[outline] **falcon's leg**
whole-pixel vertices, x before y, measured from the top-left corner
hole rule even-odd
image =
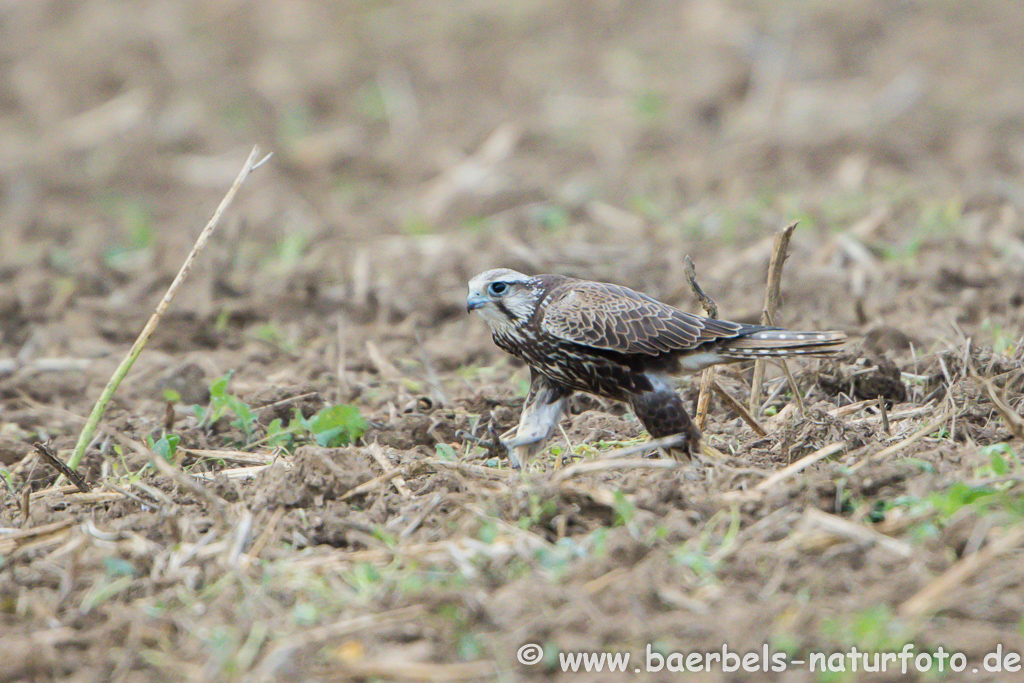
[[[633,395],[629,401],[633,411],[652,437],[657,439],[683,433],[687,437],[685,442],[679,446],[668,449],[672,455],[678,459],[688,459],[694,452],[699,452],[701,435],[699,428],[693,423],[685,408],[683,400],[671,386],[662,379],[648,377],[652,379],[653,391]]]
[[[515,437],[502,442],[507,449],[510,463],[515,469],[520,469],[527,459],[537,454],[544,446],[562,415],[566,400],[572,391],[567,388],[553,384],[544,376],[531,370],[531,384]]]

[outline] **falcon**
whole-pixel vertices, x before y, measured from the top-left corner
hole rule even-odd
[[[526,363],[530,369],[530,386],[518,426],[501,437],[512,467],[518,468],[544,446],[561,416],[570,395],[577,391],[627,403],[653,439],[681,434],[687,437],[680,449],[686,455],[698,447],[700,437],[670,379],[673,374],[695,373],[712,365],[768,357],[820,356],[837,352],[847,338],[839,331],[798,331],[712,319],[681,311],[644,294],[619,285],[552,275],[530,276],[504,267],[483,272],[470,280],[466,311],[479,313],[490,327],[495,344]]]

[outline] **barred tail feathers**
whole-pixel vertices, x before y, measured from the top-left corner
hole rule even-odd
[[[762,357],[820,356],[837,353],[847,341],[847,335],[839,331],[794,331],[769,329],[755,332],[723,342],[717,351],[719,355],[732,359],[744,359]]]

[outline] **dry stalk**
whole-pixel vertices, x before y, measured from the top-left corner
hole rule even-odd
[[[789,366],[788,361],[784,358],[778,358],[777,361],[781,366],[792,390],[801,416],[806,415],[806,407],[801,393]],[[768,320],[768,325],[774,325],[773,317],[765,312]]]
[[[369,446],[369,451],[373,458],[381,468],[384,473],[388,473],[394,469],[390,462],[386,458],[382,449],[379,444],[374,443]],[[393,478],[392,483],[403,499],[407,499],[411,497],[412,493],[408,488],[403,477],[399,475]]]
[[[559,491],[569,495],[575,495],[588,498],[599,504],[609,508],[613,508],[619,500],[624,500],[631,504],[635,503],[635,496],[630,494],[619,491],[614,492],[610,489],[601,487],[572,484],[568,482],[561,482],[559,485]]]
[[[173,507],[175,503],[167,494],[141,481],[136,481],[132,483],[132,487],[145,493],[156,501],[165,505]]]
[[[471,503],[465,505],[464,508],[486,522],[492,524],[510,537],[520,539],[526,542],[526,545],[538,549],[550,549],[552,544],[538,534],[527,529],[523,529],[502,519],[490,515],[477,505]]]
[[[91,491],[91,486],[76,471],[61,460],[47,444],[36,442],[33,445],[41,459],[55,469],[59,474],[68,478],[78,489],[81,493],[87,493]]]
[[[500,554],[511,548],[514,542],[524,538],[520,533],[515,536],[500,533],[491,543],[487,544],[471,538],[462,538],[455,540],[446,540],[400,546],[396,548],[376,548],[345,552],[332,552],[328,554],[308,556],[290,562],[291,568],[313,571],[324,571],[357,563],[389,563],[396,560],[404,562],[413,560],[425,564],[448,563],[453,557],[452,548],[462,547],[461,553],[464,557],[471,553],[482,554],[492,553],[495,549],[500,549]],[[529,545],[530,552],[536,549],[536,545]]]
[[[119,494],[123,497],[129,498],[135,502],[143,509],[148,507],[152,507],[152,503],[143,499],[142,498],[110,481],[106,481],[102,483],[104,488],[111,492]],[[159,499],[155,499],[159,503]]]
[[[515,470],[507,469],[499,469],[469,463],[449,461],[433,458],[426,458],[417,462],[427,466],[432,467],[436,470],[456,471],[464,475],[477,476],[485,476],[499,478],[505,478],[510,477],[516,474]]]
[[[277,507],[271,514],[266,526],[259,535],[250,550],[242,559],[242,564],[243,568],[249,566],[252,562],[258,558],[260,553],[275,531],[277,526],[286,512],[286,508],[282,507]]]
[[[617,567],[602,575],[583,584],[580,587],[587,595],[596,595],[602,592],[619,579],[629,574],[628,570],[622,567]]]
[[[192,477],[170,464],[154,451],[148,451],[150,462],[156,471],[170,479],[183,488],[193,493],[210,504],[215,513],[222,516],[228,504],[225,500],[200,484]]]
[[[944,413],[929,422],[927,425],[905,439],[884,449],[853,465],[849,471],[851,474],[858,471],[870,462],[878,462],[905,449],[930,433],[942,424],[946,418],[946,414]]]
[[[887,436],[892,436],[888,413],[883,396],[879,395],[877,400],[882,422],[883,428]]]
[[[1010,430],[1016,438],[1024,439],[1024,419],[1018,414],[999,396],[991,379],[983,379],[982,381],[991,402]]]
[[[66,494],[78,490],[78,488],[72,484],[53,487],[46,489],[42,489],[38,491],[31,492],[29,497],[31,501],[34,501],[55,494]],[[26,487],[25,491],[30,491]]]
[[[434,683],[442,683],[450,681],[489,679],[497,673],[495,664],[491,661],[481,660],[446,663],[370,659],[347,662],[341,661],[341,667],[349,677],[360,678],[412,681],[428,681]]]
[[[711,393],[716,372],[715,367],[711,366],[702,371],[695,420],[697,427],[703,431],[705,427],[710,404]],[[688,254],[685,258],[685,272],[690,285],[709,318],[718,319],[718,305],[703,290],[697,281],[694,263]]]
[[[957,595],[957,588],[981,568],[989,564],[999,556],[1011,551],[1024,541],[1024,525],[1019,525],[1007,531],[999,538],[988,545],[960,560],[902,604],[898,611],[900,615],[908,617],[922,616],[935,611],[941,607],[948,596]]]
[[[30,374],[48,372],[69,372],[87,369],[93,361],[87,358],[41,358],[23,361],[19,358],[0,359],[0,378],[19,372]]]
[[[724,503],[737,503],[757,501],[763,499],[768,491],[783,481],[816,463],[841,451],[848,446],[845,442],[838,442],[828,445],[773,473],[767,477],[752,489],[727,491],[718,498]]]
[[[747,423],[758,435],[763,437],[767,435],[767,431],[747,410],[742,404],[725,391],[712,377],[711,382],[711,386],[715,393]]]
[[[305,399],[319,396],[319,391],[313,391],[283,399],[252,409],[258,414],[270,410],[279,408],[283,406],[298,402]]]
[[[382,628],[419,618],[424,614],[425,608],[419,604],[376,614],[365,614],[307,630],[307,631],[280,639],[277,644],[266,656],[254,674],[254,680],[261,681],[279,680],[278,670],[291,659],[292,654],[300,648],[321,643],[331,639],[355,633],[366,632],[375,628]]]
[[[253,517],[252,513],[247,509],[242,509],[235,524],[234,531],[234,537],[229,545],[225,560],[228,567],[238,567],[242,556],[242,552],[244,548],[252,529]]]
[[[0,555],[7,557],[20,548],[30,543],[36,543],[42,540],[51,540],[55,542],[64,539],[68,534],[71,527],[75,525],[75,519],[68,519],[42,525],[25,530],[17,531],[0,537]]]
[[[599,471],[616,470],[649,469],[675,469],[681,466],[681,463],[673,459],[617,459],[613,460],[603,459],[592,461],[587,461],[576,463],[557,472],[552,479],[552,483],[558,483],[577,475]]]
[[[81,432],[77,443],[67,464],[73,471],[78,467],[104,413],[114,393],[138,357],[189,273],[198,254],[202,251],[217,225],[222,215],[251,171],[263,164],[269,157],[257,162],[259,147],[254,147],[231,187],[225,195],[210,220],[200,234],[173,281],[154,312],[124,359],[115,371],[103,390]]]
[[[766,491],[786,479],[820,461],[842,451],[847,446],[846,442],[837,442],[825,446],[781,469],[772,474],[755,486],[756,491]]]
[[[676,434],[658,439],[652,439],[636,444],[611,451],[601,455],[599,460],[608,460],[626,458],[636,454],[649,451],[660,448],[672,448],[683,444],[687,442],[688,436],[684,434]]]
[[[343,501],[348,499],[371,491],[389,482],[396,477],[402,476],[408,473],[408,468],[405,466],[396,468],[354,487],[340,496],[339,500]]]
[[[929,403],[923,406],[896,412],[887,415],[891,427],[893,423],[907,419],[933,413],[937,405],[930,401]],[[881,421],[881,414],[847,421],[850,425]],[[827,412],[833,417],[840,417],[850,412],[843,413],[841,409],[834,409]],[[869,405],[874,404],[876,400],[869,400],[860,403],[865,403]]]
[[[393,381],[402,381],[406,376],[395,366],[372,340],[365,341],[365,348],[369,359],[379,375],[388,380]]]
[[[715,388],[721,393],[726,393],[715,383],[716,370],[715,365],[702,370],[701,376],[697,406],[694,421],[698,428],[703,430],[707,422],[708,413],[710,408],[710,401],[712,392]]]
[[[264,470],[271,466],[269,463],[249,466],[233,468],[228,468],[211,472],[201,472],[190,475],[192,478],[203,480],[213,480],[218,476],[222,476],[230,480],[241,479],[251,479]],[[290,462],[282,460],[278,462],[287,469],[293,467]]]
[[[875,400],[863,400],[858,402],[853,403],[828,410],[827,413],[831,416],[837,418],[853,414],[870,406]]]
[[[794,222],[777,233],[774,238],[772,254],[769,265],[765,300],[762,312],[762,324],[768,325],[777,310],[780,298],[782,269],[787,253],[789,242],[798,223]],[[757,414],[764,378],[765,362],[762,358],[755,361],[749,406],[751,414]],[[794,384],[794,393],[798,392]]]
[[[272,456],[256,454],[240,451],[230,450],[218,450],[189,448],[179,447],[179,451],[185,454],[201,459],[219,460],[247,465],[267,465],[272,464],[273,460]]]
[[[64,495],[61,499],[62,502],[72,503],[93,504],[99,504],[121,500],[127,497],[126,493],[113,491],[91,491],[86,493],[78,492],[74,492]]]
[[[427,518],[441,503],[445,498],[440,492],[436,492],[428,502],[423,506],[398,535],[398,541],[402,542],[408,539],[422,524]]]
[[[793,403],[788,403],[774,415],[767,418],[766,423],[768,431],[773,432],[777,431],[783,427],[796,412],[798,407]]]
[[[910,558],[915,552],[912,546],[865,526],[822,511],[816,508],[808,508],[805,512],[805,518],[808,523],[829,533],[855,542],[876,545],[902,558]]]

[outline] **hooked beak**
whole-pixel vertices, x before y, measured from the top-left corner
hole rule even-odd
[[[470,294],[467,299],[466,306],[467,312],[471,312],[486,305],[489,300],[485,295],[479,294]]]

